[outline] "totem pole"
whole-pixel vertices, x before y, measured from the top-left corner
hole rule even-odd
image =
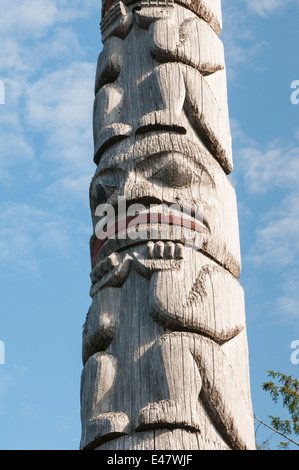
[[[81,387],[82,449],[137,450],[177,449],[198,450],[226,449],[245,450],[255,448],[249,376],[249,366],[243,289],[238,281],[241,267],[236,196],[228,175],[233,170],[223,45],[219,38],[221,27],[221,0],[108,0],[103,3],[101,28],[104,47],[99,58],[96,76],[94,114],[94,158],[97,168],[90,187],[90,202],[94,231],[90,244],[92,265],[90,294],[92,301],[83,330],[83,367]]]

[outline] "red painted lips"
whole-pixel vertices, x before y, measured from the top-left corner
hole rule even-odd
[[[206,228],[202,222],[193,219],[187,219],[179,216],[175,216],[170,214],[166,216],[160,213],[149,213],[145,214],[130,216],[125,219],[118,221],[113,225],[109,226],[106,231],[103,231],[101,237],[98,237],[92,249],[91,256],[92,265],[94,263],[96,255],[103,245],[110,239],[116,239],[121,234],[129,233],[131,228],[135,227],[135,225],[131,223],[136,219],[136,226],[144,226],[148,224],[168,224],[168,225],[181,227],[199,233],[205,232]]]
[[[103,18],[111,7],[112,5],[112,4],[116,2],[118,0],[108,0],[108,3],[107,1],[103,14]]]

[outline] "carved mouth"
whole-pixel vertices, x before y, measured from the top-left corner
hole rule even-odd
[[[151,240],[191,240],[198,236],[205,234],[209,231],[209,227],[206,221],[199,217],[194,213],[186,214],[173,211],[173,213],[164,213],[150,209],[136,215],[129,215],[122,218],[118,218],[110,224],[105,222],[99,225],[97,232],[97,238],[91,249],[91,257],[92,265],[94,265],[96,257],[100,251],[109,241],[116,240],[120,240],[122,245],[130,245]]]
[[[108,0],[104,8],[103,14],[103,18],[105,16],[108,11],[112,6],[115,2],[116,4],[116,0]]]

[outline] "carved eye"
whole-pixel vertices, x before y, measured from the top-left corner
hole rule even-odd
[[[127,172],[123,170],[120,168],[115,167],[111,167],[107,169],[103,169],[98,175],[99,181],[102,185],[108,188],[108,187],[115,188],[119,187],[123,180],[126,178]]]
[[[108,198],[112,195],[115,190],[119,188],[127,173],[123,170],[118,168],[110,168],[108,169],[104,169],[98,174],[97,179],[93,181],[91,189],[91,203],[95,211],[100,204],[106,204]]]
[[[188,186],[192,183],[193,173],[191,169],[188,164],[181,159],[173,159],[165,164],[158,172],[153,175],[153,177],[161,179],[171,186],[178,188],[182,188]]]
[[[93,206],[93,210],[97,210],[96,209],[99,205],[107,203],[106,202],[108,197],[105,189],[101,184],[97,184],[93,187],[91,197],[91,202]]]

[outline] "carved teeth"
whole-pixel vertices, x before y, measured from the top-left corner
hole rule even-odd
[[[163,259],[164,255],[164,243],[162,241],[158,241],[155,245],[155,254],[156,258],[161,259]]]
[[[153,258],[154,248],[155,243],[151,242],[152,241],[148,242],[147,247],[147,255],[148,259],[152,259]]]
[[[174,243],[170,242],[167,242],[165,245],[164,253],[166,258],[170,259],[174,258],[175,248],[175,247]]]
[[[175,257],[178,259],[183,259],[183,245],[181,244],[176,244],[175,251]]]
[[[148,259],[183,259],[183,245],[178,243],[176,244],[170,241],[165,243],[161,241],[155,242],[150,241],[147,245],[147,255]]]

